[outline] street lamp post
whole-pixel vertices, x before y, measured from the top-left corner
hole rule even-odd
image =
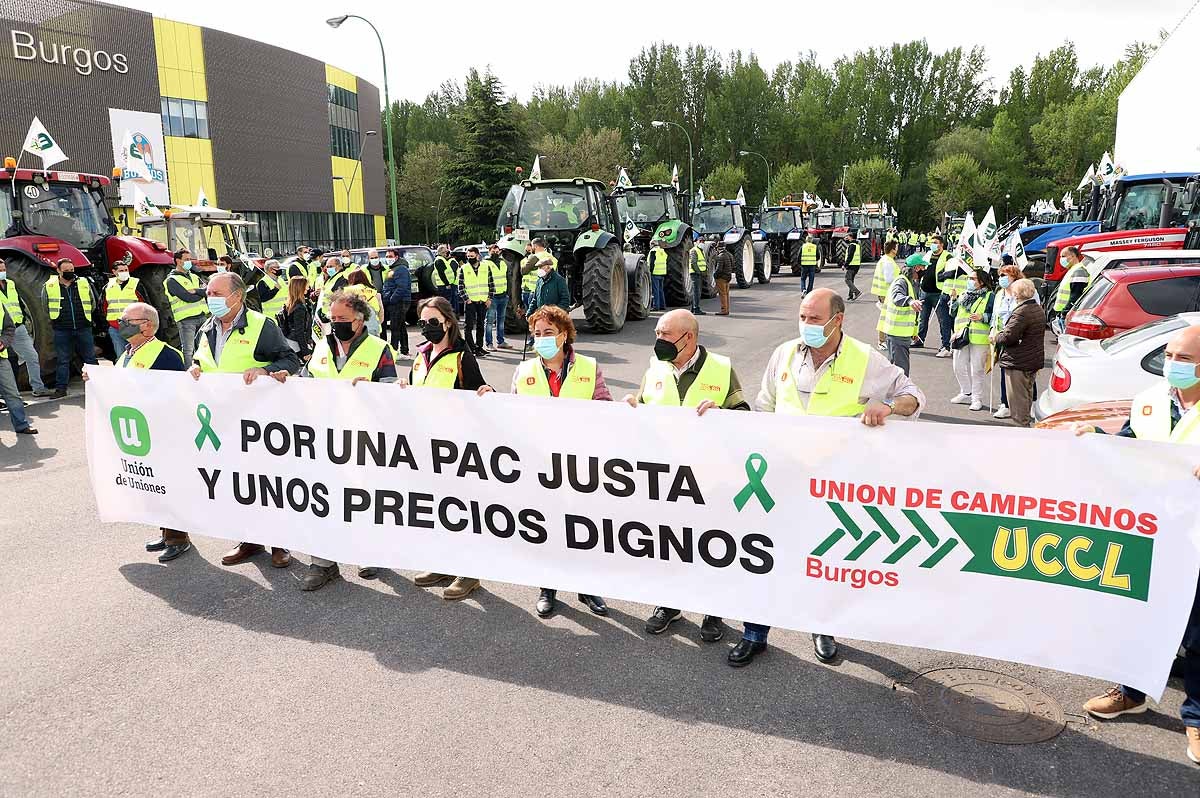
[[[352,231],[351,221],[352,222],[350,197],[352,192],[352,188],[362,161],[362,154],[365,148],[366,137],[377,135],[377,131],[371,130],[365,132],[361,142],[357,160],[353,171],[348,183],[344,183],[347,196],[347,238],[351,247],[353,246]],[[398,236],[398,232],[394,231],[394,234]]]
[[[752,151],[741,150],[738,154],[742,156],[754,155],[762,159],[763,162],[766,167],[767,177],[767,186],[766,191],[768,204],[770,203],[771,193],[771,188],[770,165],[766,158],[762,154]]]
[[[350,199],[350,191],[346,179],[342,176],[336,175],[332,177],[332,181],[341,181],[342,185],[346,192],[347,222],[346,237],[345,241],[348,249],[350,245],[350,217],[349,213]],[[336,227],[340,228],[340,224]]]
[[[375,32],[380,48],[383,70],[385,108],[384,121],[386,128],[386,133],[389,159],[385,159],[385,168],[395,154],[392,131],[390,98],[388,86],[386,53],[381,36],[377,28],[367,18],[354,14],[348,14],[326,20],[327,24],[335,29],[341,26],[347,19],[354,18],[364,21]],[[393,235],[398,238],[399,233],[396,176],[396,165],[393,161],[388,169],[389,179],[393,228]]]
[[[1010,193],[1005,193],[1005,208],[1004,215],[1006,224],[1009,220],[1009,202],[1011,195]]]
[[[681,130],[684,134],[688,142],[689,158],[689,203],[694,201],[695,193],[693,151],[690,136],[685,128],[681,125],[675,122],[655,120],[650,123],[654,128],[659,128],[667,126],[674,126]]]

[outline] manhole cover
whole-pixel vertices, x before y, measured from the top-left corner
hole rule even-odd
[[[917,704],[926,721],[962,735],[985,741],[1004,744],[1026,744],[1046,741],[1058,735],[1065,728],[1065,718],[1060,705],[1042,690],[1011,676],[986,670],[967,668],[939,668],[921,674],[910,684],[917,697]]]

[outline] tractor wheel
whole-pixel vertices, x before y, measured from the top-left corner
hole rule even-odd
[[[42,286],[53,272],[48,266],[40,265],[24,255],[13,252],[4,256],[8,278],[15,283],[18,293],[25,299],[26,308],[25,319],[33,339],[40,363],[43,379],[48,386],[53,386],[57,361],[48,311],[41,299]],[[7,363],[0,366],[7,368]]]
[[[734,274],[738,288],[743,289],[748,288],[754,278],[755,270],[755,255],[753,243],[749,235],[744,235],[740,242],[729,248],[730,253],[733,257],[734,265]]]
[[[644,256],[639,254],[630,254],[625,257],[637,258],[637,265],[632,276],[629,276],[629,287],[627,320],[644,320],[649,316],[652,299],[652,290],[649,266]]]
[[[790,267],[790,273],[795,276],[801,275],[801,267],[800,263],[802,242],[796,241],[787,243],[787,260]]]
[[[671,307],[691,307],[692,299],[692,277],[690,267],[690,252],[693,245],[689,238],[685,238],[676,246],[667,250],[667,272],[665,279],[664,291],[666,304]]]
[[[774,270],[773,265],[773,256],[768,242],[761,242],[754,245],[756,265],[755,268],[755,279],[761,284],[766,284],[770,282]]]
[[[602,249],[588,251],[584,257],[582,281],[582,300],[585,316],[592,332],[611,333],[621,330],[625,322],[628,309],[628,278],[624,268],[623,251],[615,239]]]
[[[137,268],[133,275],[139,279],[138,288],[149,303],[159,312],[160,324],[157,337],[174,347],[181,348],[178,326],[170,309],[169,299],[163,283],[173,269],[173,264],[146,264]]]
[[[512,335],[527,333],[528,327],[525,317],[517,312],[521,306],[522,296],[520,266],[521,260],[513,253],[503,250],[501,256],[507,265],[508,295],[509,299],[506,309],[504,324],[505,333]]]

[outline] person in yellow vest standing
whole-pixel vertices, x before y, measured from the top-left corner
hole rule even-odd
[[[1122,437],[1200,447],[1200,328],[1191,325],[1176,333],[1165,347],[1164,380],[1134,396],[1128,420],[1117,434]],[[1200,764],[1200,580],[1197,588],[1183,636],[1183,677],[1185,697],[1180,710],[1187,742],[1186,755],[1193,763]],[[1131,687],[1121,685],[1087,701],[1083,708],[1090,714],[1101,719],[1111,719],[1126,714],[1142,713],[1148,709],[1145,694]],[[1103,431],[1093,426],[1080,424],[1074,429],[1077,435]],[[1200,480],[1200,464],[1193,469],[1193,475]]]
[[[915,253],[907,259],[890,286],[884,313],[876,327],[885,337],[889,361],[899,367],[907,376],[910,368],[910,348],[918,327],[918,318],[922,305],[918,298],[917,287],[927,263],[923,254]]]
[[[15,335],[15,326],[6,304],[0,304],[0,396],[7,405],[9,417],[15,432],[20,435],[37,435],[37,431],[26,416],[24,404],[20,397],[14,371],[10,368],[9,359],[15,356],[10,351]]]
[[[758,412],[859,418],[866,427],[884,426],[888,417],[916,417],[925,404],[925,396],[900,368],[888,362],[875,348],[844,334],[845,302],[833,290],[821,288],[811,293],[801,303],[799,314],[800,337],[788,341],[776,348],[768,362],[756,403]],[[766,648],[768,627],[747,622],[743,640],[729,653],[729,664],[736,667],[747,665]],[[828,663],[838,655],[834,637],[813,633],[814,650],[819,660]]]
[[[983,410],[982,398],[986,377],[987,361],[991,346],[989,338],[991,319],[994,308],[995,298],[989,273],[983,269],[970,272],[967,278],[965,293],[959,295],[952,302],[954,321],[952,340],[954,372],[959,386],[959,393],[950,400],[952,404],[968,404],[971,411]]]
[[[663,315],[656,324],[654,353],[636,394],[625,397],[625,401],[635,408],[639,405],[695,408],[699,416],[714,408],[743,411],[750,411],[751,407],[744,397],[740,381],[727,357],[710,352],[699,343],[699,322],[693,314],[683,309],[675,309]],[[680,609],[658,606],[646,621],[645,628],[647,633],[656,635],[665,632],[672,623],[682,617]],[[715,642],[723,638],[724,628],[721,617],[705,615],[698,634],[703,642]]]
[[[480,262],[480,254],[477,247],[471,247],[467,249],[466,262],[462,264],[458,273],[459,277],[457,288],[466,316],[464,327],[468,346],[477,357],[483,357],[488,354],[484,346],[484,329],[487,312],[491,304],[495,289],[492,270],[489,265]]]
[[[612,397],[596,359],[575,352],[574,345],[576,331],[568,311],[555,305],[544,305],[532,313],[529,318],[536,356],[521,362],[514,373],[511,392],[520,396],[552,397],[582,400],[612,401]],[[545,618],[552,616],[558,606],[557,589],[541,588],[535,607],[538,617]],[[579,593],[578,599],[595,615],[607,616],[608,609],[604,599],[597,595]],[[477,390],[480,396],[494,392],[490,386],[483,386]]]
[[[425,388],[478,391],[487,385],[474,356],[465,344],[460,331],[457,317],[449,301],[444,296],[426,298],[417,306],[422,332],[428,343],[418,348],[407,380],[401,379],[396,382],[402,388]],[[431,587],[450,580],[442,595],[446,600],[462,600],[481,585],[478,579],[429,571],[418,573],[414,578],[414,585],[421,587]]]
[[[801,247],[800,260],[800,270],[802,296],[812,291],[814,286],[816,270],[820,262],[821,256],[820,250],[813,236],[809,234]]]
[[[345,288],[349,283],[349,276],[353,273],[362,269],[347,256],[330,256],[324,260],[324,272],[320,286],[317,318],[324,325],[328,325],[328,317],[329,301],[333,294]]]
[[[899,270],[896,259],[899,246],[899,241],[894,238],[884,243],[883,254],[877,262],[873,274],[870,292],[875,297],[879,315],[877,326],[878,345],[881,350],[886,350],[886,337],[882,331],[887,298],[890,286]]]
[[[174,261],[174,269],[164,281],[164,289],[167,293],[170,309],[177,325],[181,348],[185,363],[190,364],[192,361],[197,333],[208,317],[205,288],[199,276],[193,273],[192,255],[188,249],[179,249],[173,253]]]
[[[648,255],[648,264],[651,273],[652,291],[652,299],[651,310],[661,311],[666,310],[665,291],[665,281],[668,271],[668,256],[660,241],[656,239],[651,241],[650,249]]]
[[[489,253],[483,264],[490,272],[494,292],[486,315],[484,341],[485,348],[490,349],[495,341],[497,349],[512,349],[505,339],[505,325],[509,296],[508,273],[508,264],[501,255],[499,246],[494,242],[488,246]],[[536,273],[532,282],[536,285]],[[496,333],[493,338],[493,327]]]
[[[856,239],[853,233],[847,232],[845,236],[846,247],[844,268],[845,270],[844,281],[848,289],[847,300],[853,303],[863,292],[856,288],[855,281],[862,262],[862,246]]]
[[[14,325],[14,336],[10,345],[12,352],[9,357],[15,373],[19,361],[25,363],[32,392],[35,397],[51,396],[52,392],[44,384],[40,362],[34,342],[26,323],[26,306],[14,282],[8,279],[5,261],[0,256],[0,302],[7,311]]]
[[[281,273],[281,265],[275,258],[265,261],[263,268],[263,275],[255,285],[255,290],[262,309],[263,315],[270,319],[277,319],[278,314],[284,309],[288,299],[288,283]]]
[[[707,262],[702,246],[695,245],[691,248],[689,258],[692,275],[692,315],[707,315],[701,308],[700,303],[704,284],[707,279]]]
[[[437,249],[437,254],[434,260],[431,278],[435,291],[453,304],[455,288],[458,278],[454,264],[450,257],[450,249],[446,244],[440,244]]]
[[[936,314],[940,337],[940,346],[935,357],[942,358],[951,356],[950,344],[951,328],[950,295],[946,292],[946,273],[955,273],[959,261],[951,262],[950,253],[945,249],[943,237],[935,234],[932,238],[928,255],[929,268],[925,271],[918,287],[922,304],[914,348],[924,348],[931,315]]]
[[[77,281],[74,262],[68,258],[60,258],[56,264],[56,274],[47,279],[43,287],[42,298],[48,309],[57,360],[54,398],[65,398],[69,379],[72,356],[78,354],[85,364],[96,364],[94,337],[92,331],[92,317],[95,306],[89,282],[86,278]]]
[[[130,276],[129,264],[119,263],[114,268],[113,279],[106,284],[104,294],[104,309],[110,340],[113,346],[114,359],[124,352],[126,343],[119,333],[119,322],[126,308],[134,302],[145,302],[145,297],[139,290],[139,279]]]
[[[232,271],[216,274],[208,283],[206,305],[212,317],[199,329],[194,357],[188,372],[198,381],[203,373],[239,373],[247,386],[261,376],[276,375],[280,372],[296,374],[302,363],[274,321],[244,306],[246,286],[242,278]],[[241,542],[222,558],[222,564],[229,566],[241,563],[266,550],[260,543]],[[290,553],[284,548],[272,548],[272,566],[281,568],[290,565]]]
[[[1069,246],[1063,249],[1061,258],[1066,271],[1058,286],[1052,310],[1055,317],[1064,316],[1078,300],[1090,285],[1093,279],[1087,267],[1088,261],[1083,261],[1078,246]]]
[[[160,322],[158,311],[148,303],[134,302],[124,308],[118,320],[118,331],[124,344],[117,357],[115,364],[119,368],[183,372],[185,368],[182,352],[156,337]],[[145,543],[146,552],[159,552],[158,561],[164,563],[172,561],[191,549],[191,543],[188,532],[160,527],[160,538]]]
[[[323,379],[348,380],[353,386],[362,381],[393,384],[397,379],[394,354],[386,341],[369,333],[365,324],[372,310],[361,296],[344,291],[333,294],[330,305],[331,334],[317,343],[311,358],[300,373],[301,377]],[[315,555],[301,584],[301,591],[315,591],[340,575],[338,563]],[[363,566],[358,571],[359,578],[374,579],[378,574],[377,567]],[[286,382],[288,371],[280,371],[271,375],[282,382]]]

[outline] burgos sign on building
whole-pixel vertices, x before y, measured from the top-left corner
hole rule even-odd
[[[41,40],[31,33],[13,28],[10,32],[12,58],[23,61],[41,61],[47,64],[71,67],[79,74],[85,76],[91,75],[95,71],[125,74],[129,72],[128,57],[124,53],[112,53],[102,50],[92,50]]]

